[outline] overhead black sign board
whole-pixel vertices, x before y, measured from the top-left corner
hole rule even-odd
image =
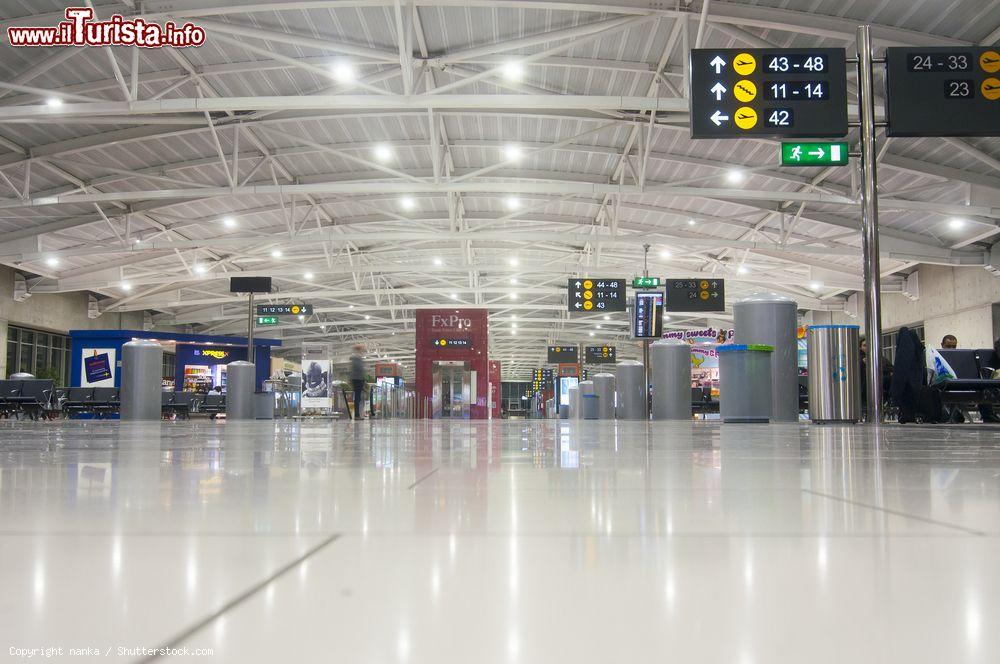
[[[1000,47],[943,47],[927,48],[891,47],[886,49],[887,127],[887,136],[1000,136]]]
[[[553,388],[553,373],[552,369],[537,369],[533,372],[532,379],[532,389],[537,392]]]
[[[668,312],[721,312],[725,310],[725,290],[724,279],[668,279],[665,283],[666,299],[664,309]]]
[[[641,339],[654,338],[660,338],[662,331],[663,291],[637,291],[635,295],[635,301],[633,319],[634,336]]]
[[[230,277],[230,292],[237,293],[270,293],[272,289],[272,277]]]
[[[547,363],[579,363],[579,348],[576,346],[561,346],[548,346],[547,359]]]
[[[626,310],[626,280],[613,278],[577,278],[568,280],[568,306],[570,312],[617,312]]]
[[[591,364],[616,363],[616,347],[604,345],[605,346],[585,346],[585,364]]]
[[[275,305],[256,305],[256,313],[258,316],[289,315],[304,315],[308,316],[313,314],[313,305],[309,304],[279,304]]]
[[[847,130],[846,51],[841,48],[816,48],[812,49],[692,49],[690,55],[690,122],[692,138],[738,138],[750,136],[830,138],[846,136]]]

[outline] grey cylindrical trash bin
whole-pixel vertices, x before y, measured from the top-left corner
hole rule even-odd
[[[227,364],[226,411],[226,420],[251,420],[255,418],[254,407],[255,377],[256,369],[254,364],[244,361],[235,361]]]
[[[580,382],[579,381],[578,386],[580,391],[579,393],[581,396],[587,394],[595,394],[595,389],[594,384],[592,380],[584,380]]]
[[[616,387],[618,404],[617,411],[619,419],[632,420],[647,420],[647,402],[645,368],[641,362],[630,360],[622,360],[616,364]]]
[[[859,343],[859,325],[814,325],[807,328],[809,411],[812,422],[858,422],[861,415],[861,375]]]
[[[735,335],[734,344],[765,344],[774,348],[771,358],[771,372],[772,406],[771,421],[797,421],[799,412],[797,352],[797,302],[787,297],[772,293],[762,293],[738,300],[733,306]]]
[[[163,350],[159,344],[149,340],[140,339],[127,342],[122,347],[122,357],[120,399],[120,419],[125,420],[161,420],[161,382]]]
[[[660,339],[650,344],[651,379],[652,389],[652,420],[692,420],[691,388],[691,345],[681,340],[673,339]]]
[[[568,402],[568,412],[567,419],[573,420],[576,419],[580,419],[579,388],[578,384],[570,386],[567,390]]]
[[[768,423],[772,410],[771,369],[770,362],[772,351],[771,346],[760,344],[731,344],[718,346],[720,374],[720,414],[723,422]]]
[[[598,399],[598,419],[604,419],[611,420],[615,419],[615,378],[614,374],[603,372],[594,375],[592,379],[594,386],[594,392]]]
[[[582,394],[580,398],[582,415],[582,419],[587,420],[595,420],[599,419],[599,406],[600,398],[595,394]]]
[[[27,380],[36,379],[35,375],[28,372],[17,372],[9,375],[9,380]]]

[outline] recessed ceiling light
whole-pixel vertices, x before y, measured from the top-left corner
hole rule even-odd
[[[670,316],[666,315],[664,315],[663,318],[663,320],[670,320]]]
[[[693,226],[696,225],[696,221],[693,219],[689,219],[688,218],[687,223],[689,226]]]
[[[516,323],[512,323],[511,326],[512,329],[516,329],[517,328],[517,324]]]
[[[49,267],[55,267],[59,265],[59,259],[56,257],[49,257],[45,260],[45,264]]]
[[[736,184],[741,183],[744,179],[744,174],[741,170],[735,169],[731,169],[726,173],[726,178],[729,183]]]
[[[962,229],[965,225],[965,220],[961,218],[956,217],[949,220],[949,227],[953,230],[957,230]]]
[[[270,254],[272,258],[281,258],[283,254],[283,252],[279,249],[273,249]]]
[[[376,160],[382,162],[386,162],[390,160],[393,155],[391,148],[385,144],[380,144],[374,147],[373,153]]]
[[[514,196],[512,196],[505,199],[505,205],[508,210],[516,210],[521,207],[521,203],[520,199]]]
[[[659,257],[662,259],[669,259],[672,255],[670,251],[665,249],[659,251]]]
[[[451,293],[450,296],[451,299],[457,299],[458,297],[457,293]]]
[[[589,331],[589,336],[591,337],[595,336],[595,332],[591,331],[590,333]]]
[[[512,320],[516,320],[516,315],[511,315],[510,318]]]
[[[508,144],[504,150],[506,159],[510,161],[515,161],[520,159],[522,155],[522,151],[520,147],[516,145],[512,144]]]
[[[46,100],[46,105],[51,108],[57,108],[63,106],[63,99],[56,97],[51,97]]]
[[[504,78],[509,81],[520,81],[524,75],[524,67],[520,62],[514,61],[509,61],[502,66],[502,73]]]
[[[298,319],[299,321],[303,321],[305,320],[305,316],[303,315],[298,315]]]
[[[516,257],[510,257],[509,262],[510,266],[514,267],[518,266],[520,260]]]
[[[596,325],[596,327],[595,325],[596,329],[601,329],[601,325]]]
[[[444,263],[440,257],[435,257],[433,260],[433,264],[436,266],[440,266]]]
[[[511,293],[510,295],[510,299],[515,300],[519,297],[518,296],[517,293]]]
[[[371,316],[369,315],[365,315],[365,320],[370,320]]]
[[[350,62],[342,60],[333,63],[330,68],[331,73],[334,79],[341,83],[349,83],[354,81],[356,76],[355,71]]]
[[[352,304],[347,308],[351,309],[355,308],[355,305]]]
[[[737,267],[737,273],[740,274],[745,274],[748,272],[748,268],[745,267],[747,266],[741,265]]]
[[[513,336],[516,336],[517,333],[516,330],[511,330],[510,334]]]
[[[206,273],[207,269],[205,265],[199,263],[194,265],[193,270],[196,274],[202,274]]]
[[[306,280],[313,280],[315,275],[311,272],[307,272],[303,274],[303,278]]]
[[[122,290],[127,292],[132,290],[132,286],[130,283],[126,282],[122,282],[120,286]]]
[[[605,320],[610,320],[610,315],[604,315],[603,318]]]
[[[809,286],[811,290],[817,291],[823,288],[823,284],[822,282],[814,281],[815,282],[811,282]]]
[[[510,283],[515,285],[518,284],[518,279],[515,277],[514,277],[510,279]]]
[[[416,202],[414,198],[407,196],[400,199],[400,204],[403,209],[408,211],[416,208]]]
[[[224,227],[232,229],[236,227],[237,225],[236,219],[230,216],[227,216],[222,219]]]

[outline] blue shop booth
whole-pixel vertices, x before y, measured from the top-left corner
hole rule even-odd
[[[70,387],[120,387],[122,345],[134,339],[146,339],[160,343],[167,354],[173,351],[175,358],[174,385],[171,391],[207,392],[216,386],[221,386],[225,391],[225,365],[234,361],[247,359],[246,337],[172,333],[157,331],[121,330],[71,330],[71,366]],[[270,371],[271,348],[282,345],[280,340],[255,337],[256,389],[260,390]],[[169,382],[169,376],[160,376]]]

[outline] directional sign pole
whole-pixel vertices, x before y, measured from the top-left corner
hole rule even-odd
[[[645,386],[644,393],[649,390],[650,378],[650,365],[649,356],[650,340],[646,337],[643,341],[643,362],[645,373]],[[644,266],[643,276],[649,278],[648,265],[648,253],[650,248],[650,244],[644,244]],[[646,404],[642,405],[645,411]],[[653,316],[655,320],[655,309]]]
[[[861,143],[862,197],[862,238],[865,303],[865,334],[868,346],[866,368],[867,421],[877,425],[883,422],[881,356],[882,358],[878,212],[877,197],[875,125],[874,117],[873,58],[869,25],[861,25],[857,30],[858,71]]]
[[[249,293],[248,312],[247,354],[248,361],[255,364],[255,357],[253,341],[255,308],[254,303],[254,292]]]

